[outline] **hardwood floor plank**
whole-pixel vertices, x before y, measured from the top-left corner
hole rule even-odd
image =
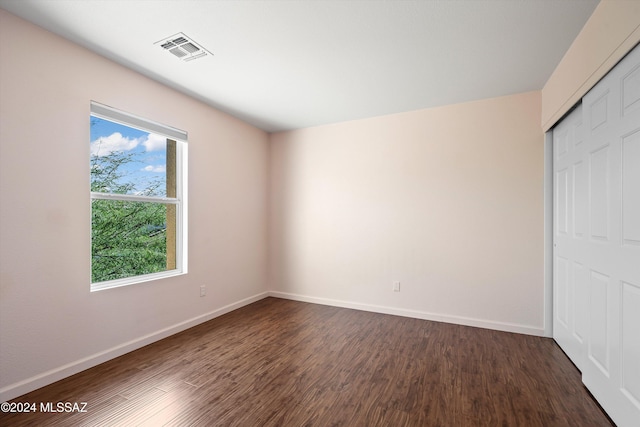
[[[31,425],[76,426],[118,425],[137,426],[453,426],[612,426],[611,422],[582,385],[579,373],[556,344],[550,339],[271,298],[267,298],[16,399],[21,402],[87,401],[88,413],[0,414],[0,425],[23,426]]]

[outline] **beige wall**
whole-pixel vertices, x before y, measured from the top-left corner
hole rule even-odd
[[[265,295],[268,134],[259,130],[92,53],[0,10],[0,402],[59,378]],[[189,132],[189,275],[126,287],[90,293],[89,116],[91,99]],[[199,285],[207,285],[207,297],[199,298]]]
[[[544,331],[543,238],[543,135],[540,125],[540,92],[517,95],[275,134],[271,146],[271,195],[270,288],[278,295],[304,300],[542,335]],[[401,293],[392,293],[392,282],[401,280]]]
[[[575,104],[627,53],[640,41],[640,0],[602,0],[545,85],[542,91],[542,124],[545,131],[550,128]]]
[[[640,1],[604,0],[542,91],[269,135],[85,50],[0,10],[0,401],[12,397],[269,294],[310,301],[540,335],[544,334],[543,235],[543,133],[560,117],[640,39]],[[189,131],[190,168],[189,173],[189,275],[95,293],[89,293],[89,134],[88,119],[90,99]],[[198,286],[206,284],[209,295],[200,299]],[[401,293],[390,291],[395,280],[401,281]]]

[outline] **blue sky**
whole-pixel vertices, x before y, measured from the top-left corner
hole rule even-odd
[[[137,183],[134,193],[141,191],[152,181],[160,180],[162,183],[159,190],[163,194],[165,190],[166,174],[166,137],[112,122],[92,115],[90,133],[91,155],[101,157],[117,151],[129,154],[133,152],[135,161],[123,166],[122,170],[125,174],[121,181]]]

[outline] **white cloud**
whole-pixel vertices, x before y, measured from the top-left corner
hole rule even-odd
[[[147,152],[151,151],[164,150],[166,146],[166,142],[167,138],[161,135],[150,133],[146,139],[141,142],[145,147]]]
[[[116,132],[108,136],[99,138],[91,143],[90,146],[91,154],[97,156],[105,156],[111,154],[112,152],[125,151],[130,151],[137,147],[141,139],[124,137],[120,132]]]
[[[145,167],[141,170],[148,172],[163,173],[166,171],[166,167],[164,165],[160,165],[152,166],[154,165],[149,165]]]

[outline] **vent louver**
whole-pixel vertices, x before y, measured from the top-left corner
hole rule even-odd
[[[184,61],[189,61],[207,56],[208,55],[212,55],[212,53],[205,49],[194,41],[182,33],[178,33],[155,43],[175,56]]]

